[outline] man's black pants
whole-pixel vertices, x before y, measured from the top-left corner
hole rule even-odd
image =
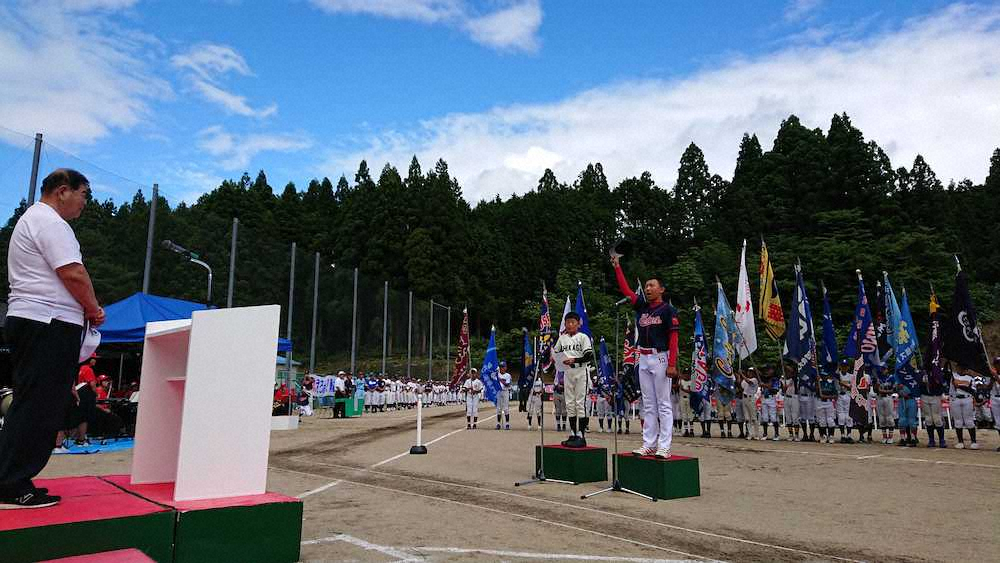
[[[527,403],[529,392],[529,388],[519,388],[518,395],[518,412],[527,412]]]
[[[11,353],[14,397],[0,434],[0,497],[18,496],[30,491],[32,487],[31,479],[41,472],[50,458],[58,430],[62,427],[68,405],[72,399],[71,388],[77,373],[82,330],[81,326],[56,320],[46,323],[15,317],[7,317],[4,331]]]

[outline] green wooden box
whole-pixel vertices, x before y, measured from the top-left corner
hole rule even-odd
[[[651,456],[637,456],[631,453],[617,454],[619,481],[622,487],[659,499],[671,499],[700,496],[700,480],[698,458],[673,455],[667,459],[662,459]]]
[[[535,459],[536,471],[540,468],[541,455],[544,455],[544,472],[547,479],[569,481],[575,484],[608,480],[607,461],[607,449],[602,447],[569,448],[559,445],[535,446]]]

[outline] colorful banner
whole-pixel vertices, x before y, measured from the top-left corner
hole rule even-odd
[[[781,339],[786,329],[786,324],[779,296],[776,282],[769,258],[769,253],[762,239],[761,248],[761,259],[759,268],[760,280],[760,296],[758,306],[759,318],[764,321],[767,334],[776,341]]]
[[[737,351],[741,359],[747,359],[758,347],[748,274],[746,266],[746,240],[744,240],[741,255],[738,280],[737,297],[734,310],[734,317],[737,329],[740,333],[742,345]]]
[[[463,321],[461,326],[458,344],[458,349],[454,365],[453,376],[451,380],[451,385],[457,385],[464,380],[469,372],[470,364],[470,351],[469,328],[468,311],[466,307],[463,311]]]

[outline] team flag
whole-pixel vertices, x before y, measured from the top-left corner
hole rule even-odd
[[[463,312],[464,316],[459,335],[458,350],[454,365],[453,376],[451,382],[453,385],[458,384],[465,379],[469,372],[470,364],[470,350],[468,309],[464,307]]]
[[[919,377],[916,366],[915,353],[918,345],[904,291],[903,308],[900,307],[889,279],[888,274],[884,272],[884,289],[887,308],[887,317],[888,323],[887,340],[892,348],[896,360],[894,373],[896,381],[907,386],[913,396],[919,395]]]
[[[823,319],[822,323],[823,335],[823,350],[821,367],[829,373],[833,373],[837,369],[838,357],[838,353],[836,335],[833,323],[831,310],[825,285],[822,286],[823,296]]]
[[[530,388],[533,382],[534,370],[534,355],[533,348],[528,329],[523,327],[523,349],[521,365],[521,374],[518,380],[518,386],[519,390]]]
[[[611,392],[613,388],[615,370],[614,365],[608,352],[605,338],[601,337],[599,347],[598,370],[599,375],[597,387],[597,391],[602,394],[607,394]]]
[[[758,347],[756,333],[750,287],[746,265],[746,240],[744,239],[740,262],[737,296],[734,314],[737,329],[740,333],[742,344],[738,351],[741,359],[745,359],[753,353]]]
[[[732,378],[734,369],[733,365],[737,358],[736,343],[739,333],[735,326],[733,314],[720,282],[717,282],[717,303],[715,315],[714,352],[713,376],[717,385],[731,390],[735,384]]]
[[[631,320],[626,325],[623,349],[622,384],[622,394],[629,403],[640,398],[640,388],[638,380],[638,371],[639,353],[637,343],[637,329]]]
[[[691,388],[690,399],[692,408],[695,412],[700,414],[702,410],[702,401],[709,401],[709,394],[707,354],[703,323],[700,308],[695,301],[694,308],[695,313],[694,326],[694,348],[692,354],[691,381]]]
[[[547,297],[547,290],[543,287],[543,296],[539,322],[539,342],[538,359],[540,367],[542,371],[547,371],[551,369],[554,361],[552,357],[551,350],[554,343],[555,337],[552,330],[552,326]]]
[[[592,340],[594,339],[589,326],[589,321],[583,295],[582,282],[578,281],[578,291],[575,306],[575,311],[580,317],[580,326],[579,331],[585,334]]]
[[[499,374],[499,364],[496,347],[495,337],[496,331],[495,327],[491,327],[491,332],[487,348],[480,371],[481,378],[484,388],[484,396],[486,400],[496,404],[498,393],[500,389]]]
[[[925,369],[927,373],[928,383],[933,385],[939,388],[944,385],[944,375],[941,363],[942,357],[942,343],[939,317],[938,313],[940,306],[932,287],[929,303],[930,323],[930,337],[928,341],[928,348],[925,357]]]
[[[976,311],[971,298],[966,274],[959,268],[956,277],[954,298],[950,313],[945,321],[943,354],[945,358],[962,364],[982,375],[987,376],[991,373],[985,348],[977,321]]]
[[[571,304],[569,296],[567,296],[563,312],[559,329],[559,335],[566,333],[565,320],[568,313],[572,311]]]
[[[876,298],[875,309],[873,312],[874,326],[878,348],[879,360],[878,364],[879,368],[886,365],[887,361],[892,355],[892,347],[888,340],[889,332],[887,314],[887,302],[885,296],[885,292],[881,280],[876,280]]]
[[[799,385],[815,391],[817,380],[816,353],[816,344],[811,311],[801,270],[801,266],[797,264],[795,268],[796,278],[796,287],[789,322],[786,341],[788,358],[797,365],[798,371]]]
[[[774,340],[780,340],[785,332],[786,324],[778,292],[777,286],[766,245],[762,238],[761,245],[761,259],[759,268],[760,286],[760,294],[758,306],[758,314],[760,319],[764,321],[767,334]]]

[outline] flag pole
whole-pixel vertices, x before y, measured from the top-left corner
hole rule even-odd
[[[544,381],[543,383],[543,390],[539,400],[540,405],[539,416],[540,441],[538,446],[536,446],[537,466],[532,478],[523,481],[515,482],[513,486],[520,486],[541,483],[551,482],[567,484],[575,484],[569,481],[545,478],[544,469],[544,451],[545,447],[544,440],[544,413],[545,409],[544,402]],[[539,368],[539,362],[536,356],[535,366],[535,376],[533,379],[532,389],[534,387],[534,383],[541,380],[542,374]],[[536,339],[536,355],[540,344],[538,339]]]

